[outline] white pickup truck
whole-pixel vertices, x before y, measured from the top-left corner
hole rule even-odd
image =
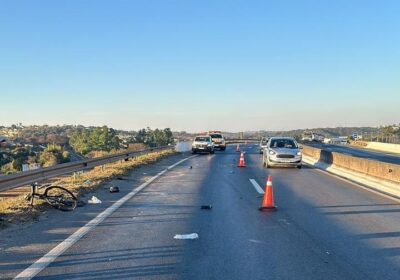
[[[213,143],[214,143],[214,147],[220,149],[221,151],[225,151],[226,149],[226,145],[225,140],[221,132],[219,131],[209,131],[209,133],[208,133],[211,138]]]

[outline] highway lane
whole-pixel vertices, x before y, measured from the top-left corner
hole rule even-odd
[[[86,236],[75,244],[53,263],[39,274],[39,279],[274,279],[397,279],[400,274],[400,208],[398,202],[377,195],[317,170],[306,167],[302,169],[264,169],[255,145],[250,145],[245,149],[247,168],[239,169],[236,166],[239,155],[230,146],[225,153],[217,151],[215,155],[201,155],[187,161],[171,170],[129,201]],[[267,175],[272,175],[278,211],[273,213],[258,212],[261,198],[249,179],[254,179],[262,187]],[[27,265],[22,250],[28,255],[34,251],[32,245],[20,249],[20,265],[6,264],[10,276],[20,271]],[[196,232],[201,237],[196,240],[176,240],[172,238],[176,234]],[[46,232],[60,233],[67,230],[60,226],[42,230]],[[80,209],[81,214],[93,216],[94,209],[88,206]],[[212,210],[200,210],[201,204],[212,204]],[[31,259],[36,259],[39,255],[36,250]],[[34,247],[42,246],[35,238]],[[0,253],[0,261],[5,256]],[[0,268],[6,268],[4,262]]]
[[[303,143],[310,146],[327,150],[332,152],[336,152],[345,154],[350,155],[356,157],[365,158],[385,162],[387,163],[400,164],[400,155],[395,154],[391,153],[386,153],[377,151],[373,151],[365,149],[350,146],[338,145],[324,144],[322,143],[308,142]]]

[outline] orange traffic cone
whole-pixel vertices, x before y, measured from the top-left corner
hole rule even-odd
[[[240,152],[240,146],[241,145],[237,144],[236,152]]]
[[[273,190],[272,183],[272,177],[273,176],[269,175],[266,183],[265,192],[263,197],[262,206],[258,209],[261,211],[265,210],[270,211],[276,211],[277,209],[275,205],[274,204]]]
[[[245,165],[244,156],[243,151],[240,156],[239,163],[238,162],[238,167],[245,167]]]

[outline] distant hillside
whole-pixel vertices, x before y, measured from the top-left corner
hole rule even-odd
[[[315,133],[324,135],[326,137],[348,136],[352,135],[352,133],[356,132],[363,135],[366,134],[376,134],[379,132],[379,128],[371,127],[338,127],[334,128],[316,128],[308,129]],[[271,132],[270,134],[282,135],[283,134],[290,134],[291,136],[300,135],[306,130],[302,129],[300,130],[283,131],[279,132]]]
[[[259,138],[263,136],[286,136],[299,137],[304,131],[309,130],[315,133],[323,135],[326,137],[351,136],[350,135],[355,132],[362,135],[368,135],[373,134],[375,135],[379,133],[379,128],[373,127],[337,127],[333,128],[319,128],[301,129],[285,131],[267,131],[263,130],[259,131],[248,131],[243,133],[243,138]],[[240,133],[224,132],[224,135],[228,138],[240,138]]]

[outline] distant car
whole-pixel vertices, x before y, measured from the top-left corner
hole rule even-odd
[[[300,169],[302,166],[302,156],[301,149],[295,139],[291,137],[271,137],[268,142],[263,154],[263,165],[268,168],[272,166],[291,166],[296,167]]]
[[[219,149],[223,151],[227,150],[226,149],[226,145],[225,140],[221,132],[219,131],[210,131],[209,134],[210,138],[211,137],[213,144],[214,142],[214,147]]]
[[[193,141],[192,146],[192,153],[194,154],[199,152],[203,152],[213,154],[214,152],[214,144],[212,141],[211,137],[209,135],[206,135],[202,136],[196,136]]]
[[[262,138],[260,142],[259,147],[260,154],[263,154],[264,149],[268,146],[267,145],[269,138],[267,137],[262,137]]]

